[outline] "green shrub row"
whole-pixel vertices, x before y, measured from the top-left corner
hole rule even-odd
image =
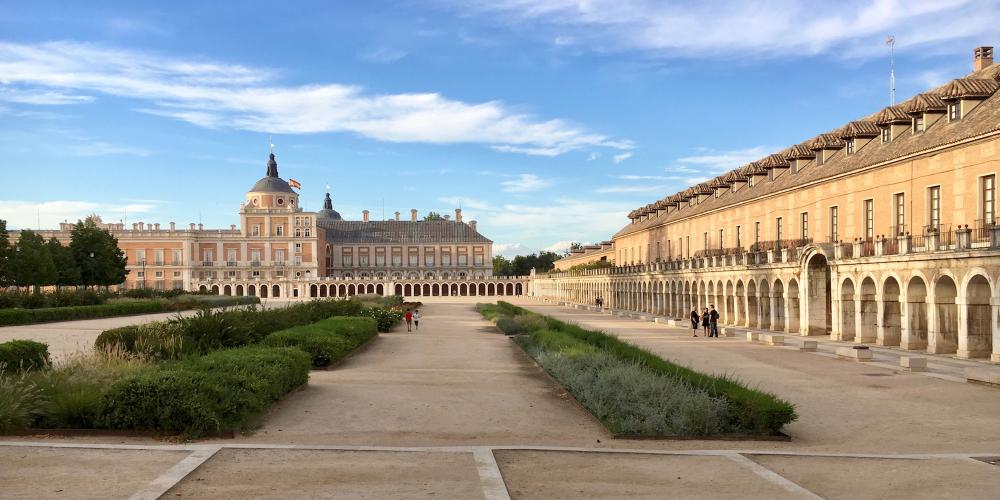
[[[672,377],[713,396],[725,398],[729,403],[725,426],[731,432],[753,434],[777,434],[783,426],[795,420],[797,416],[793,405],[770,393],[749,388],[728,376],[707,375],[665,360],[650,352],[605,333],[589,330],[551,318],[542,316],[500,300],[497,308],[512,317],[537,315],[546,328],[564,333],[584,343],[619,359],[633,362],[657,373]],[[539,330],[534,328],[532,335]]]
[[[29,291],[17,290],[0,290],[0,309],[15,308],[33,309],[51,307],[59,307],[93,305],[103,304],[110,295],[106,292],[100,292],[93,290],[58,290],[42,293],[33,293]]]
[[[302,350],[311,356],[313,366],[318,368],[328,366],[332,363],[338,361],[378,334],[375,319],[363,317],[333,317],[312,324],[294,327],[269,334],[263,341],[264,345],[275,347],[292,347]]]
[[[0,326],[29,324],[60,321],[87,319],[161,312],[165,310],[163,302],[153,300],[151,301],[133,301],[98,305],[27,309],[16,308],[0,310]]]
[[[290,391],[306,383],[311,362],[309,355],[298,349],[252,346],[218,351],[162,365],[115,381],[103,395],[100,402],[98,425],[103,428],[152,430],[164,433],[181,433],[191,438],[229,430],[247,431],[258,424],[260,418],[271,404]]]
[[[215,350],[243,346],[259,342],[270,333],[291,327],[313,323],[334,316],[359,316],[362,312],[362,305],[356,301],[325,299],[273,309],[252,308],[229,310],[202,310],[190,317],[172,319],[168,321],[129,326],[103,331],[95,342],[96,349],[120,348],[126,352],[156,359],[173,359],[192,354],[204,354]]]
[[[403,319],[405,314],[402,310],[379,307],[365,308],[362,314],[375,319],[377,326],[379,332],[388,332]]]
[[[41,369],[50,365],[48,346],[44,343],[28,340],[12,340],[0,344],[0,373],[6,372],[11,373]]]

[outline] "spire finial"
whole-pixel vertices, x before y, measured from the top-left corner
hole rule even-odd
[[[270,154],[272,155],[274,154],[274,150],[273,137],[271,136],[269,136],[269,144]]]

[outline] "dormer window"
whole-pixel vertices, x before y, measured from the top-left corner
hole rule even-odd
[[[754,177],[753,175],[749,175],[747,178],[747,183],[748,187],[753,187],[754,181]]]
[[[854,153],[855,151],[855,139],[851,138],[846,141],[846,146],[847,154],[849,155]]]
[[[883,127],[881,130],[881,142],[883,143],[887,143],[891,141],[891,131],[890,127],[886,126],[888,127]]]
[[[825,164],[824,163],[824,161],[825,155],[823,150],[821,150],[816,152],[816,164],[817,166]]]
[[[961,112],[960,103],[957,101],[948,104],[948,112],[949,122],[959,120],[961,117]]]
[[[717,188],[714,192],[715,199],[721,197],[722,190],[718,189]]]
[[[917,115],[913,117],[912,128],[913,126],[913,133],[920,133],[924,131],[924,119],[922,115]]]

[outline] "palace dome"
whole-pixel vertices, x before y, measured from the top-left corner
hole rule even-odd
[[[343,220],[340,214],[332,208],[332,201],[329,193],[326,193],[322,209],[317,212],[317,220]]]
[[[286,181],[278,177],[277,164],[275,159],[275,155],[271,152],[267,165],[267,175],[256,182],[250,190],[250,192],[275,192],[296,194]]]

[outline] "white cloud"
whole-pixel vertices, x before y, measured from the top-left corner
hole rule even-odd
[[[591,152],[588,156],[587,161],[592,161],[596,160],[600,157],[600,153],[595,152]]]
[[[595,192],[600,193],[645,193],[664,192],[669,191],[672,187],[665,185],[633,185],[629,186],[609,186],[596,189]]]
[[[625,152],[614,156],[613,159],[614,163],[620,163],[632,157],[634,153],[630,152]]]
[[[560,119],[541,119],[526,113],[512,111],[500,101],[471,103],[453,100],[436,93],[375,94],[357,86],[333,83],[285,86],[275,81],[276,73],[268,69],[160,55],[72,42],[51,42],[38,44],[0,43],[0,83],[33,93],[50,92],[76,97],[97,94],[129,98],[141,102],[138,111],[185,121],[205,128],[227,128],[276,133],[299,134],[337,132],[355,133],[379,141],[441,144],[470,143],[485,144],[499,151],[548,156],[554,156],[576,150],[599,148],[626,150],[634,148],[632,141],[613,139]],[[58,100],[53,93],[51,103]]]
[[[840,2],[818,2],[802,0],[762,0],[755,2],[728,0],[713,2],[664,2],[656,0],[465,0],[454,3],[458,9],[476,12],[549,40],[572,39],[575,45],[588,44],[596,50],[639,50],[661,55],[686,58],[725,55],[726,59],[737,60],[742,57],[804,56],[831,53],[846,58],[884,57],[884,37],[890,33],[895,34],[899,51],[933,48],[938,51],[963,52],[975,43],[995,36],[1000,14],[994,0],[847,0]]]
[[[760,160],[778,149],[767,146],[757,146],[744,149],[718,151],[702,149],[703,154],[678,158],[676,161],[678,165],[665,168],[666,172],[677,173],[694,173],[716,175],[737,168],[753,161]]]
[[[406,51],[388,48],[379,48],[363,52],[358,55],[359,59],[369,62],[384,64],[387,64],[395,62],[403,58],[409,54]]]
[[[520,174],[516,180],[510,180],[501,182],[503,191],[510,192],[525,192],[538,190],[550,185],[551,181],[542,179],[533,174]]]
[[[142,148],[113,144],[101,141],[96,141],[92,142],[85,142],[69,146],[68,150],[75,156],[87,157],[102,156],[122,155],[146,157],[150,155],[151,151]]]
[[[480,200],[470,198],[455,196],[448,196],[446,197],[439,197],[438,201],[445,203],[454,208],[470,208],[476,210],[492,210],[493,208],[490,203]]]
[[[669,180],[674,179],[674,177],[668,176],[642,175],[618,175],[617,178],[624,180]]]
[[[542,249],[544,251],[553,252],[558,254],[562,254],[568,250],[570,246],[573,241],[565,240],[567,241],[559,241],[552,244]]]
[[[60,92],[47,90],[27,90],[8,87],[0,86],[0,101],[4,101],[16,103],[42,105],[63,105],[90,102],[94,100],[94,96],[68,94]],[[0,83],[2,83],[2,77],[0,77]]]
[[[510,258],[520,255],[528,255],[533,253],[537,253],[537,250],[532,249],[520,243],[494,243],[492,248],[494,255],[498,255]]]
[[[127,211],[130,219],[135,215],[149,213],[156,207],[157,203],[138,203],[112,204],[87,201],[61,200],[56,201],[36,202],[13,200],[0,200],[0,218],[7,220],[9,229],[50,229],[57,228],[59,223],[65,221],[74,222],[95,213],[102,216],[107,223],[120,220]]]

